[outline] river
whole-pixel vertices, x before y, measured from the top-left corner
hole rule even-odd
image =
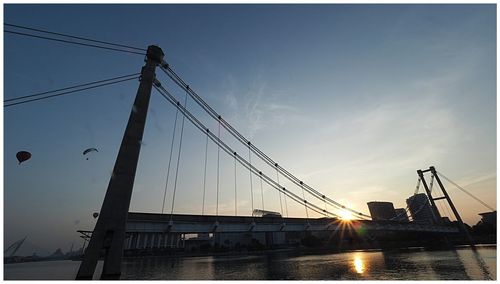
[[[278,251],[255,255],[186,257],[157,257],[125,258],[122,264],[122,279],[135,280],[273,280],[277,279],[288,280],[496,280],[496,246],[479,246],[476,252],[466,247],[445,251],[428,251],[419,248],[389,251],[355,251],[339,253],[309,254],[296,251]],[[4,280],[27,280],[74,279],[80,263],[80,261],[54,261],[8,264],[4,264]],[[95,279],[102,269],[102,261],[99,261]]]

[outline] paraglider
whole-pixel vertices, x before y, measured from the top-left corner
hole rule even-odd
[[[94,217],[95,220],[99,215],[99,213],[98,212],[94,212],[92,216]]]
[[[92,152],[97,152],[99,151],[95,148],[89,148],[83,151],[83,155],[85,155]],[[85,159],[88,160],[88,157]]]
[[[16,154],[17,160],[18,158],[19,164],[20,164],[25,161],[31,158],[31,153],[26,151],[20,151]]]

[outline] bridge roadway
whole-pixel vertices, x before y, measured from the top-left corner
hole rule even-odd
[[[434,225],[388,221],[359,220],[344,221],[334,218],[290,218],[270,217],[228,216],[200,215],[141,213],[129,212],[126,232],[131,233],[138,232],[143,233],[147,232],[154,233],[181,233],[185,234],[204,233],[231,233],[254,232],[286,232],[309,231],[334,231],[342,227],[348,226],[356,230],[361,229],[368,231],[395,231],[418,232],[449,233],[459,233],[458,227],[452,226]]]

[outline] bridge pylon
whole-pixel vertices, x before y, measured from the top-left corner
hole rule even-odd
[[[96,225],[75,279],[79,280],[92,280],[97,263],[102,251],[104,250],[104,264],[100,279],[119,279],[121,274],[121,265],[125,236],[126,224],[133,187],[147,114],[153,83],[155,79],[155,67],[162,62],[164,55],[163,51],[157,46],[152,45],[148,47],[144,65],[142,69],[140,83],[124,134],[114,167]]]
[[[430,202],[431,204],[432,210],[435,215],[434,215],[438,225],[441,221],[436,218],[439,216],[439,212],[435,204],[436,200],[446,199],[456,219],[460,229],[469,242],[472,248],[475,248],[475,244],[464,223],[458,211],[454,205],[452,201],[440,179],[434,166],[430,166],[428,170],[418,170],[417,172],[422,181]],[[441,197],[433,198],[431,193],[426,183],[424,175],[427,172],[431,172],[432,175],[436,180],[443,194]]]

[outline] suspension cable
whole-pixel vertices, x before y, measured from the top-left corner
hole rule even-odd
[[[254,209],[253,192],[252,174],[252,172],[251,168],[249,168],[250,186],[251,199],[252,213],[252,217],[254,214]],[[250,142],[248,142],[249,152],[249,161],[251,167],[251,157]]]
[[[202,215],[204,215],[205,200],[206,188],[206,179],[207,167],[208,149],[208,138],[209,140],[208,134],[210,131],[207,127],[206,132],[206,141],[205,154],[204,171],[203,188],[203,192],[202,211]]]
[[[493,211],[496,211],[496,209],[495,209],[484,202],[466,190],[462,187],[457,184],[445,176],[440,172],[435,171],[438,173],[438,174],[449,182],[454,185],[459,189],[474,199],[482,204],[486,207]]]
[[[263,172],[259,171],[260,179],[261,196],[262,202],[262,210],[265,211],[264,202],[263,184],[262,183],[262,173]]]
[[[97,48],[127,53],[142,55],[147,55],[144,53],[138,52],[109,47],[106,47],[93,44],[84,43],[80,43],[67,40],[59,39],[58,39],[51,37],[36,35],[28,33],[24,33],[6,30],[3,31],[6,33],[14,34],[18,35],[36,38],[66,43],[84,46]]]
[[[101,80],[93,82],[81,84],[69,87],[67,87],[55,90],[38,93],[33,94],[14,98],[6,99],[5,98],[4,103],[13,101],[26,99],[34,97],[52,93],[57,93],[59,92],[91,85],[112,81],[120,79],[134,76],[134,79],[137,78],[140,73],[136,73],[134,74],[126,75],[113,78],[109,79]]]
[[[449,209],[447,208],[449,207],[448,204],[449,206],[448,201],[444,206],[444,207],[446,211],[446,213],[450,220],[451,222],[452,215]],[[431,176],[434,177],[434,175]]]
[[[177,183],[179,168],[181,154],[183,137],[185,114],[182,118],[181,124],[181,128],[179,145],[177,161],[175,177],[174,184],[173,196],[172,201],[171,212],[170,217],[170,221],[172,221],[172,217],[174,208]],[[186,94],[184,102],[184,108],[188,107],[187,106],[187,100],[188,96],[186,91]]]
[[[139,78],[139,76],[133,76],[135,77],[115,81],[111,82],[104,83],[88,87],[65,92],[37,98],[32,98],[27,100],[15,102],[11,102],[6,104],[4,104],[4,108],[8,107],[27,103],[46,99],[61,96],[78,92],[82,91],[96,88],[100,87],[119,83]],[[15,98],[20,100],[21,98],[22,97],[18,98]],[[34,95],[29,95],[32,96]]]
[[[237,170],[237,162],[236,157],[237,153],[235,151],[234,153],[234,173],[235,191],[235,216],[237,216]]]
[[[218,216],[218,210],[219,192],[219,177],[220,159],[220,145],[218,145],[217,156],[217,173],[216,196],[216,216]],[[220,139],[220,123],[219,121],[218,128],[218,139]],[[220,117],[219,118],[220,120]]]
[[[20,35],[24,35],[29,36],[51,40],[59,41],[74,44],[78,44],[92,47],[101,48],[118,51],[125,52],[134,53],[138,54],[145,55],[144,53],[140,53],[112,48],[87,44],[68,41],[58,39],[39,36],[38,35],[28,34],[10,31],[4,31],[6,32]],[[60,35],[74,38],[79,39],[102,43],[112,45],[125,47],[134,49],[143,50],[138,48],[122,45],[105,42],[77,37],[67,35],[59,34]],[[335,206],[344,208],[352,212],[357,215],[369,218],[369,216],[360,212],[355,211],[340,204],[328,198],[329,203],[330,201]],[[254,146],[249,148],[261,155],[263,155],[259,157],[272,161],[270,158]],[[301,184],[304,191],[304,185],[309,193],[310,190],[317,194],[320,193],[311,187],[305,184]],[[194,92],[190,92],[188,85],[183,82],[170,68],[168,68],[180,80],[184,84],[183,88],[187,87],[187,93],[191,94],[191,93],[195,94]],[[279,168],[286,174],[285,177],[292,178],[296,177],[292,175],[289,172],[282,168]],[[58,33],[54,33],[41,30],[38,31],[49,33],[56,34]],[[234,128],[225,122],[232,130],[234,130]],[[19,26],[21,28],[32,29],[28,28]],[[244,138],[241,134],[237,133],[242,137]],[[326,202],[326,198],[323,200]],[[15,26],[14,24],[10,26]],[[35,28],[31,30],[36,30]],[[202,98],[198,96],[200,99]],[[285,201],[286,203],[286,196]]]
[[[170,172],[172,156],[173,152],[175,138],[177,121],[178,115],[178,109],[176,109],[176,112],[174,122],[173,133],[172,137],[171,146],[169,157],[169,160],[167,170],[167,175],[165,185],[163,200],[162,207],[162,214],[164,213],[164,209],[168,184]]]
[[[281,191],[278,191],[279,195],[280,207],[280,212],[283,217],[283,212],[284,214],[283,209],[282,202]],[[279,172],[276,168],[277,178],[277,182],[278,186],[280,186],[279,177]],[[276,165],[277,167],[277,164]]]
[[[285,194],[284,193],[283,197],[285,205],[286,215],[286,217],[289,217],[287,202],[287,197],[286,199],[287,195]],[[279,176],[277,173],[277,179],[279,185]],[[282,190],[285,191],[285,187],[282,187]]]
[[[21,29],[29,30],[44,33],[61,36],[76,39],[81,40],[98,43],[115,46],[119,47],[123,47],[131,49],[133,49],[141,51],[145,51],[147,50],[143,48],[139,48],[127,45],[120,44],[103,41],[87,38],[81,37],[65,34],[53,32],[36,28],[6,23],[3,24],[6,26],[13,27]]]
[[[287,203],[287,197],[286,199],[287,194],[285,194],[286,188],[284,187],[282,188],[284,195],[284,200],[286,212],[286,217],[289,217],[289,215]]]
[[[215,119],[218,115],[204,100],[191,89],[189,91],[190,96],[211,116]],[[184,89],[186,84],[169,66],[169,65],[165,63],[160,66],[167,76],[171,78],[178,86]],[[226,121],[222,120],[222,125],[239,141],[245,145],[250,142]],[[324,199],[335,207],[344,209],[350,211],[360,218],[371,218],[369,215],[359,212],[344,206],[341,204],[327,197]],[[251,144],[248,144],[250,149],[256,154],[265,162],[272,166],[276,163],[259,149]],[[284,176],[297,185],[299,185],[300,180],[282,167],[278,166],[277,168],[284,174]],[[316,198],[321,200],[322,194],[306,184],[303,184],[304,189],[310,193]]]
[[[163,88],[159,82],[155,82],[154,88],[162,95],[162,97],[180,110],[183,115],[188,118],[189,121],[193,123],[193,125],[201,131],[205,131],[206,127],[195,117],[186,109],[182,105],[178,104],[176,99],[164,88]],[[314,204],[309,202],[305,203],[301,198],[292,192],[288,191],[284,188],[277,185],[276,181],[263,173],[263,180],[272,187],[277,190],[280,190],[294,201],[300,204],[304,204],[310,209],[320,214],[325,215],[322,209]],[[227,154],[232,155],[233,151],[230,147],[221,140],[217,138],[217,136],[209,132],[209,138],[217,144],[221,146],[221,149],[225,151]],[[237,158],[238,162],[246,168],[250,170],[251,173],[257,174],[260,171],[252,165],[247,161],[238,155]],[[328,211],[328,213],[336,217],[339,216]]]
[[[176,99],[165,89],[161,85],[159,82],[155,82],[155,87],[165,99],[180,110],[182,114],[188,118],[191,123],[202,132],[206,127],[186,109],[182,105],[178,104]],[[284,188],[280,188],[275,181],[268,176],[263,173],[263,178],[265,182],[274,188],[278,190],[282,190],[283,193],[288,195],[291,199],[300,204],[304,204],[303,200],[298,196],[292,192],[288,191]],[[222,147],[220,148],[225,151],[227,154],[231,155],[232,149],[215,135],[210,132],[210,139]],[[239,163],[248,169],[252,171],[253,174],[256,174],[260,171],[252,165],[247,161],[242,158],[241,156],[237,156]],[[312,210],[318,213],[325,215],[319,207],[314,204],[310,203],[306,203],[306,206]],[[336,217],[338,216],[330,212],[328,212]]]
[[[306,200],[303,186],[303,182],[302,181],[300,182],[303,196],[305,210],[307,219],[309,219],[309,216],[306,204],[307,204],[307,200]]]

